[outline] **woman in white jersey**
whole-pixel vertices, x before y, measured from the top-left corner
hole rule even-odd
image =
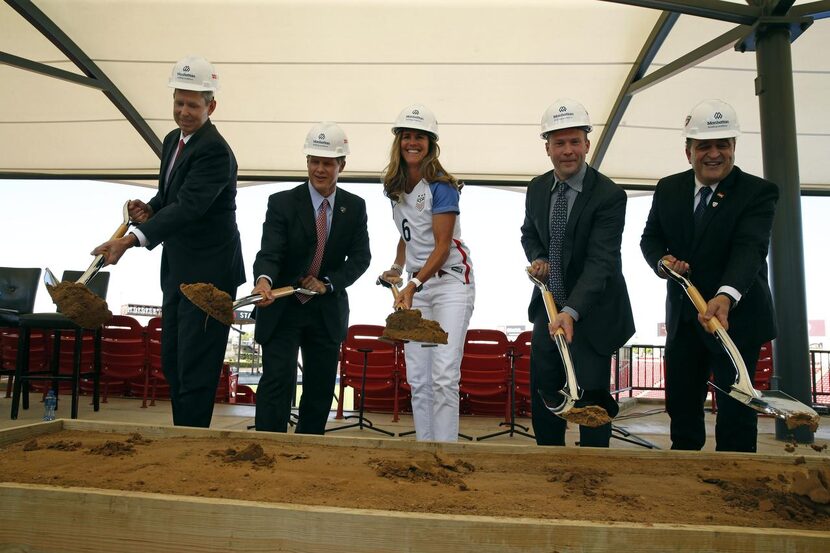
[[[400,291],[395,307],[420,309],[424,318],[437,321],[448,334],[448,344],[425,348],[419,343],[408,343],[405,347],[407,380],[411,387],[413,415],[417,440],[422,441],[457,441],[459,420],[459,391],[460,369],[465,337],[473,309],[475,293],[472,265],[468,249],[461,239],[459,213],[459,191],[462,185],[442,167],[439,161],[438,128],[434,115],[422,105],[411,105],[401,112],[392,129],[395,137],[383,178],[384,193],[392,202],[394,222],[401,236],[398,244],[394,264],[382,276],[389,280],[400,278],[406,270],[411,280]]]

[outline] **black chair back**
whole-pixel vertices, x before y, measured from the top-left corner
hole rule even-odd
[[[21,314],[28,314],[33,312],[35,300],[41,273],[41,268],[18,268],[0,267],[0,326],[17,326],[17,317]]]
[[[105,300],[107,293],[110,273],[106,272],[98,272],[86,285],[89,290],[101,298]],[[76,281],[83,275],[83,271],[65,270],[60,281]]]

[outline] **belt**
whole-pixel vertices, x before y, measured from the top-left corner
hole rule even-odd
[[[450,274],[448,272],[442,269],[439,269],[436,274],[439,278],[448,274]],[[410,279],[416,276],[420,271],[420,269],[413,271],[409,273],[409,277]]]

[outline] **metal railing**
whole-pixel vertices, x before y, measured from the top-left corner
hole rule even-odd
[[[627,393],[627,398],[639,393],[664,392],[665,388],[664,376],[665,356],[665,345],[632,344],[621,348],[612,359],[612,392],[617,398]],[[810,349],[811,394],[813,405],[830,406],[830,349]],[[653,396],[658,398],[660,393]]]

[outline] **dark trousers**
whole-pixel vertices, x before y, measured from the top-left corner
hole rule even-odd
[[[541,389],[549,396],[556,396],[565,384],[565,370],[558,350],[548,331],[548,323],[545,319],[535,321],[532,334],[530,367],[531,373],[530,384],[532,395],[531,405],[533,429],[536,437],[537,445],[565,445],[566,421],[550,412],[545,406],[537,390]],[[611,360],[610,356],[600,355],[589,346],[584,336],[580,337],[577,323],[573,341],[569,346],[579,384],[583,389],[608,391],[610,387],[610,376]],[[611,434],[611,423],[595,428],[579,425],[579,445],[583,447],[608,447]]]
[[[340,342],[332,339],[324,323],[324,314],[315,298],[303,305],[293,296],[280,301],[290,302],[280,317],[280,322],[270,338],[262,344],[263,358],[263,373],[257,388],[256,416],[255,421],[256,429],[263,431],[287,432],[297,366],[298,351],[302,350],[302,366],[303,390],[299,406],[299,418],[295,433],[323,435],[331,407],[338,363]]]
[[[162,369],[169,384],[174,426],[210,427],[217,387],[227,343],[229,327],[210,317],[184,297],[179,290],[164,295],[162,310]]]
[[[666,344],[666,408],[670,418],[672,449],[689,450],[699,450],[705,445],[704,403],[708,389],[707,382],[711,373],[718,388],[728,391],[735,380],[735,367],[719,343],[702,328],[695,318],[680,322],[673,339]],[[757,444],[757,415],[755,411],[727,395],[716,391],[717,410],[715,434],[717,451],[755,452]],[[747,345],[735,342],[753,381],[761,344]]]

